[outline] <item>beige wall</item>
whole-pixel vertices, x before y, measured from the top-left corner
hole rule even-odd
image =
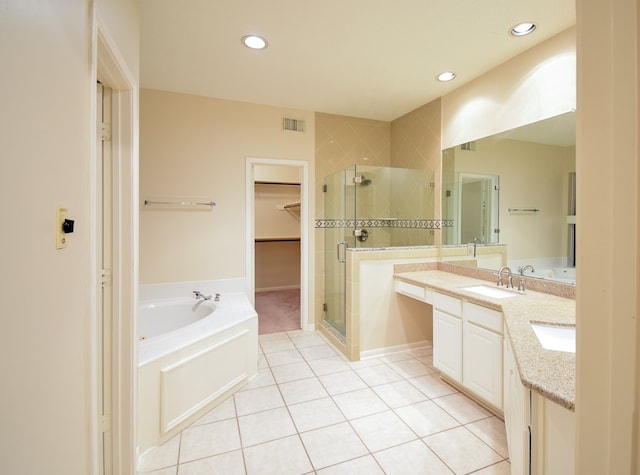
[[[300,186],[296,185],[270,184],[256,184],[254,190],[255,233],[256,239],[273,238],[285,238],[300,237],[300,207],[284,209],[285,204],[300,203]]]
[[[255,247],[255,292],[300,288],[300,271],[301,267],[300,254],[300,240],[278,240],[276,241],[268,241],[256,242]]]
[[[396,189],[392,199],[393,205],[407,211],[406,217],[411,217],[419,219],[440,219],[441,194],[437,186],[441,172],[441,148],[442,122],[441,99],[437,99],[414,110],[398,118],[391,122],[391,166],[396,167],[425,170],[430,183],[428,187],[421,188],[421,197],[418,204],[423,208],[416,210],[416,201],[413,193],[406,193],[405,190],[414,190],[414,188]],[[439,245],[441,241],[440,232],[431,230],[403,229],[394,232],[402,242],[409,245],[426,243]]]
[[[437,99],[414,110],[398,118],[391,122],[391,166],[396,167],[433,170],[437,174],[441,164],[441,106],[441,99]]]
[[[577,448],[576,474],[640,474],[638,430],[640,419],[637,388],[640,371],[638,352],[638,291],[640,287],[639,194],[639,150],[638,67],[639,22],[638,2],[602,0],[598,2],[577,1],[578,49],[577,181],[579,213],[587,212],[589,216],[578,216],[577,253],[577,394],[576,398]]]
[[[564,113],[575,109],[576,79],[576,49],[575,28],[572,28],[530,49],[448,94],[442,97],[442,149],[447,148]]]
[[[0,93],[0,154],[2,162],[0,177],[0,197],[6,206],[0,241],[2,324],[0,335],[0,363],[2,379],[0,454],[0,473],[17,473],[83,475],[92,472],[95,455],[92,451],[92,355],[96,342],[90,337],[96,317],[93,309],[92,232],[94,213],[92,206],[93,177],[91,173],[92,101],[95,86],[92,68],[93,31],[91,2],[76,0],[52,0],[47,2],[23,0],[17,2],[3,2],[0,18],[0,55],[3,59]],[[94,1],[102,29],[114,40],[135,81],[138,75],[138,35],[137,2],[123,1]],[[64,205],[77,226],[65,250],[55,250],[55,208]]]
[[[316,183],[316,218],[324,218],[324,211],[322,189],[324,177],[345,169],[354,165],[371,166],[390,166],[391,160],[390,152],[391,146],[390,123],[382,121],[320,113],[316,113],[315,129]]]
[[[140,170],[140,196],[142,200],[152,196],[205,196],[215,201],[217,206],[208,211],[140,209],[140,283],[204,280],[245,276],[245,219],[246,157],[300,160],[309,162],[313,171],[314,153],[314,136],[312,132],[300,133],[281,130],[282,117],[291,115],[306,120],[306,130],[314,131],[314,115],[309,112],[143,89],[141,93]]]

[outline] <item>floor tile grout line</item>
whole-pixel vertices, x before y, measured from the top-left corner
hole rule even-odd
[[[472,431],[465,425],[463,427],[482,442],[485,445],[494,452],[500,457],[504,460],[505,460],[509,457],[506,458],[500,453],[483,438],[479,436]],[[489,418],[482,419],[478,420],[468,424],[471,424],[477,422],[481,420],[486,420],[490,418],[489,416]]]
[[[302,433],[311,432],[315,430],[324,429],[336,425],[347,423],[360,442],[367,451],[368,455],[372,456],[378,466],[379,463],[370,450],[350,421],[350,420],[334,399],[333,395],[330,394],[326,386],[320,378],[322,375],[318,375],[316,371],[311,367],[312,372],[315,374],[316,378],[327,393],[329,398],[336,407],[344,419],[344,421],[313,429],[308,431],[300,432],[290,411],[285,399],[285,404],[296,429],[299,437],[312,466],[314,469],[314,473],[321,469],[328,468],[326,467],[316,467],[308,452],[307,448],[301,435]],[[363,456],[360,456],[353,459],[344,460],[338,463],[344,463]],[[338,371],[325,374],[324,375],[325,376],[338,373],[343,371]],[[363,382],[369,390],[372,390],[370,386],[364,380]],[[376,395],[389,409],[389,405]],[[362,381],[362,378],[354,371],[354,372]],[[309,361],[304,360],[309,364]],[[284,401],[284,396],[281,394]],[[278,383],[278,388],[280,389]]]
[[[178,450],[176,462],[176,475],[178,475],[180,470],[179,468],[180,464],[180,458],[182,449],[183,437],[183,432],[185,431],[180,431],[179,437]]]
[[[296,435],[304,451],[308,461],[313,473],[315,474],[316,470],[308,450],[304,443],[304,441],[301,435],[298,427],[295,422],[295,420],[290,410],[283,393],[280,387],[280,383],[275,382],[281,397],[292,424],[296,432],[295,436]]]
[[[244,446],[242,439],[242,433],[240,429],[240,422],[234,393],[232,401],[233,405],[236,424],[236,428],[238,432],[238,437],[240,442],[240,446],[239,450],[241,451],[244,471],[246,475],[248,472],[247,463],[245,455]]]
[[[418,435],[416,431],[405,422],[400,415],[396,413],[395,409],[391,407],[387,404],[392,412],[401,422],[405,426],[416,436],[416,440],[418,440],[438,459],[454,474],[456,473],[431,447],[429,447],[427,443],[423,439],[423,438]],[[428,401],[432,399],[428,395],[420,390],[420,388],[415,388],[420,392],[426,396]],[[375,457],[375,453],[371,454],[378,464],[379,465],[377,458]],[[400,375],[405,381],[408,379],[401,375]],[[368,387],[372,390],[374,389],[371,386]],[[383,450],[386,450],[393,447],[389,447]],[[395,447],[402,445],[404,444],[399,444]],[[460,422],[454,418],[458,423]],[[439,432],[444,432],[443,430]],[[365,384],[367,384],[366,382],[365,380]],[[384,401],[386,405],[386,401]],[[407,443],[409,442],[405,442],[405,444]]]

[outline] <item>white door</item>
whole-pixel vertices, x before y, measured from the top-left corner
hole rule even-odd
[[[530,446],[529,427],[529,394],[520,381],[520,377],[508,338],[505,338],[503,347],[504,373],[503,379],[504,383],[504,398],[503,405],[507,442],[512,475],[529,475]]]

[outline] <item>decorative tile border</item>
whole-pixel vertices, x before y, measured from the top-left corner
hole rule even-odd
[[[374,228],[378,227],[401,228],[428,229],[438,229],[446,227],[453,227],[453,220],[416,220],[373,218],[374,219],[351,220],[319,219],[315,219],[315,228]]]

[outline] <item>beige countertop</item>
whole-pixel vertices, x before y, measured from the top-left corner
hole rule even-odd
[[[491,282],[453,273],[435,270],[401,272],[394,274],[397,279],[437,291],[455,297],[461,298],[480,305],[498,310],[503,313],[507,331],[512,346],[522,382],[525,386],[568,409],[573,411],[575,406],[575,354],[544,349],[540,344],[531,326],[531,321],[563,325],[575,325],[575,301],[571,299],[534,291],[517,292],[517,297],[499,299],[488,297],[462,289],[474,285],[496,285]]]

